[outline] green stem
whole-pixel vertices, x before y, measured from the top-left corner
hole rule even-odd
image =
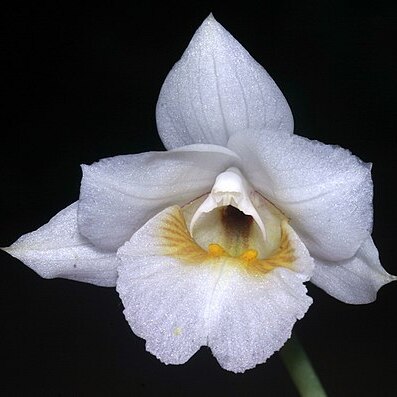
[[[307,355],[299,341],[294,334],[280,351],[281,357],[301,397],[326,397],[327,395]]]

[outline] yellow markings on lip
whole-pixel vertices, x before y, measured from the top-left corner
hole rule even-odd
[[[281,222],[281,235],[279,248],[274,251],[268,258],[258,258],[258,252],[254,249],[248,249],[239,255],[235,256],[230,255],[222,246],[216,243],[209,244],[208,251],[204,249],[196,243],[189,233],[183,214],[180,208],[175,206],[172,210],[162,222],[159,228],[160,234],[160,244],[163,250],[163,255],[173,257],[187,264],[193,265],[225,263],[245,269],[249,274],[259,275],[267,273],[278,267],[283,267],[292,269],[295,258],[293,245],[288,237],[287,224],[286,220]]]
[[[250,262],[257,259],[258,253],[256,250],[252,249],[248,249],[238,257],[245,261]]]
[[[159,229],[160,229],[161,244],[163,248],[163,255],[170,256],[177,258],[182,261],[189,264],[199,264],[206,260],[209,254],[193,240],[187,228],[186,223],[180,208],[175,206],[162,223]]]
[[[213,256],[217,257],[222,256],[228,256],[228,255],[224,248],[219,245],[220,244],[213,243],[208,245],[208,253]]]
[[[234,256],[229,254],[222,246],[216,243],[211,243],[208,247],[208,252],[211,256],[218,257],[222,257],[220,256],[227,257],[237,258],[245,261],[250,262],[256,259],[257,259],[258,253],[256,250],[252,249],[248,249],[238,256]]]
[[[294,252],[294,248],[291,241],[288,237],[288,232],[286,226],[288,224],[286,220],[281,223],[281,232],[280,245],[278,249],[273,252],[270,256],[264,259],[260,259],[252,260],[249,265],[247,269],[249,272],[258,273],[266,273],[276,268],[281,267],[293,269],[293,265],[296,259]]]

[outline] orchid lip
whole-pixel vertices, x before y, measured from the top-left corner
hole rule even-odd
[[[266,241],[266,231],[265,226],[250,198],[250,197],[254,192],[254,190],[246,180],[238,169],[234,167],[230,167],[224,172],[218,175],[210,193],[203,203],[202,203],[193,216],[189,228],[190,234],[193,235],[193,230],[197,221],[202,214],[210,212],[216,208],[226,206],[231,206],[236,208],[246,215],[252,216],[262,233],[264,241]]]

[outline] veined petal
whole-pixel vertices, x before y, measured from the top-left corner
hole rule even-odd
[[[124,314],[131,328],[136,335],[146,340],[146,349],[166,364],[181,364],[186,362],[201,346],[206,344],[207,336],[205,317],[205,302],[214,285],[213,275],[210,268],[202,268],[190,266],[181,266],[175,259],[155,255],[151,256],[131,257],[128,253],[128,246],[120,251],[120,255],[123,264],[119,271],[119,279],[117,288],[125,308]],[[201,288],[197,288],[198,283],[202,284]]]
[[[213,310],[211,320],[211,329],[208,340],[208,345],[222,367],[233,372],[242,372],[266,361],[272,354],[280,349],[290,337],[295,322],[303,317],[312,302],[311,298],[306,295],[307,290],[301,277],[287,269],[279,268],[260,279],[253,279],[247,276],[243,277],[234,270],[228,268],[223,273],[213,297]]]
[[[370,165],[366,164],[346,150],[336,146],[327,145],[298,136],[279,132],[262,135],[247,132],[243,135],[235,135],[230,139],[228,147],[233,150],[243,159],[243,171],[252,185],[286,215],[290,220],[291,225],[306,245],[312,255],[318,258],[335,261],[352,257],[372,230],[372,185]]]
[[[117,264],[116,253],[100,250],[96,248],[78,232],[77,223],[77,201],[57,214],[46,224],[37,230],[22,236],[13,244],[3,250],[20,260],[37,273],[44,278],[63,278],[90,283],[101,286],[116,286]]]
[[[353,257],[341,262],[333,262],[315,259],[315,270],[311,281],[332,296],[346,303],[355,304],[363,304],[375,301],[378,290],[384,285],[390,282],[397,280],[397,277],[387,273],[380,263],[378,251],[371,237],[368,237]]]
[[[264,361],[284,344],[289,337],[294,323],[304,315],[311,302],[303,283],[310,278],[314,264],[305,247],[287,223],[283,223],[284,238],[279,250],[263,261],[239,257],[233,257],[214,254],[203,249],[191,238],[181,210],[177,205],[164,210],[148,222],[132,236],[131,240],[118,250],[118,255],[121,260],[117,289],[125,307],[125,315],[133,331],[138,335],[146,339],[146,349],[167,364],[183,364],[203,345],[208,345],[223,367],[234,372],[242,372]]]
[[[158,131],[165,146],[169,149],[193,143],[211,143],[226,146],[229,137],[236,132],[243,132],[248,128],[260,130],[266,129],[293,133],[293,118],[289,107],[282,93],[268,74],[230,34],[210,15],[196,32],[181,59],[176,63],[164,82],[158,101],[156,112]]]
[[[79,204],[79,231],[97,246],[108,249],[117,249],[131,238],[132,234],[148,220],[161,210],[172,204],[183,204],[209,191],[217,175],[239,161],[238,157],[226,148],[213,145],[195,145],[168,152],[152,152],[133,155],[120,156],[104,159],[90,166],[83,165],[83,176]]]

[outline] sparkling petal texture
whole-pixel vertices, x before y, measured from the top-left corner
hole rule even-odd
[[[296,321],[304,316],[312,301],[307,295],[304,283],[310,280],[337,299],[353,304],[372,302],[381,286],[396,279],[382,268],[376,248],[370,236],[372,228],[372,184],[370,166],[340,147],[322,144],[293,134],[293,118],[286,100],[270,76],[226,30],[210,15],[196,32],[184,54],[169,73],[160,92],[156,112],[159,135],[169,152],[152,152],[104,159],[90,166],[83,165],[80,200],[62,211],[41,228],[23,236],[5,251],[22,261],[44,278],[62,277],[104,286],[116,286],[125,308],[124,313],[134,333],[146,340],[146,349],[167,364],[183,364],[203,346],[208,346],[223,368],[236,372],[242,372],[264,362],[286,342]]]
[[[346,303],[355,304],[363,304],[375,301],[378,290],[384,285],[392,281],[397,280],[397,277],[387,273],[381,265],[377,248],[374,244],[372,238],[368,237],[353,257],[339,263],[315,259],[315,270],[311,282],[323,289],[332,296]]]
[[[227,258],[191,261],[187,263],[177,256],[164,255],[164,245],[159,235],[164,219],[173,218],[177,206],[166,209],[146,223],[117,253],[121,260],[117,289],[125,307],[125,315],[131,327],[136,334],[146,339],[146,349],[166,363],[179,364],[185,362],[203,345],[208,345],[223,368],[236,372],[242,372],[264,361],[284,344],[289,337],[294,323],[305,314],[312,300],[307,295],[303,282],[309,280],[313,270],[313,262],[306,249],[292,229],[288,225],[288,234],[294,249],[295,260],[293,270],[278,268],[266,274],[254,275],[230,264]]]
[[[180,148],[176,151],[164,152],[152,152],[133,155],[120,156],[104,159],[90,166],[83,166],[83,176],[79,204],[79,229],[81,233],[97,246],[108,249],[117,249],[131,238],[132,234],[148,220],[161,210],[172,204],[183,204],[209,191],[217,175],[224,170],[238,162],[237,156],[224,148],[212,145],[196,145],[188,148]]]
[[[21,261],[44,278],[64,278],[93,284],[101,286],[116,286],[118,260],[116,258],[116,253],[104,251],[93,247],[91,243],[79,234],[77,227],[77,202],[55,215],[47,224],[35,231],[22,236],[12,245],[4,250]]]
[[[269,75],[229,33],[210,15],[196,32],[180,61],[176,63],[164,82],[158,101],[156,112],[158,131],[165,146],[169,149],[193,143],[211,143],[226,146],[229,137],[236,132],[242,133],[248,128],[260,130],[264,129],[293,133],[293,118],[289,107],[283,95]]]
[[[248,132],[243,135],[235,135],[230,139],[228,147],[236,152],[241,158],[250,160],[243,163],[243,169],[252,185],[286,215],[290,220],[291,225],[303,241],[313,256],[327,260],[342,260],[352,257],[372,230],[372,184],[370,166],[351,154],[349,151],[336,146],[327,145],[298,136],[284,133],[268,133],[261,136]]]

